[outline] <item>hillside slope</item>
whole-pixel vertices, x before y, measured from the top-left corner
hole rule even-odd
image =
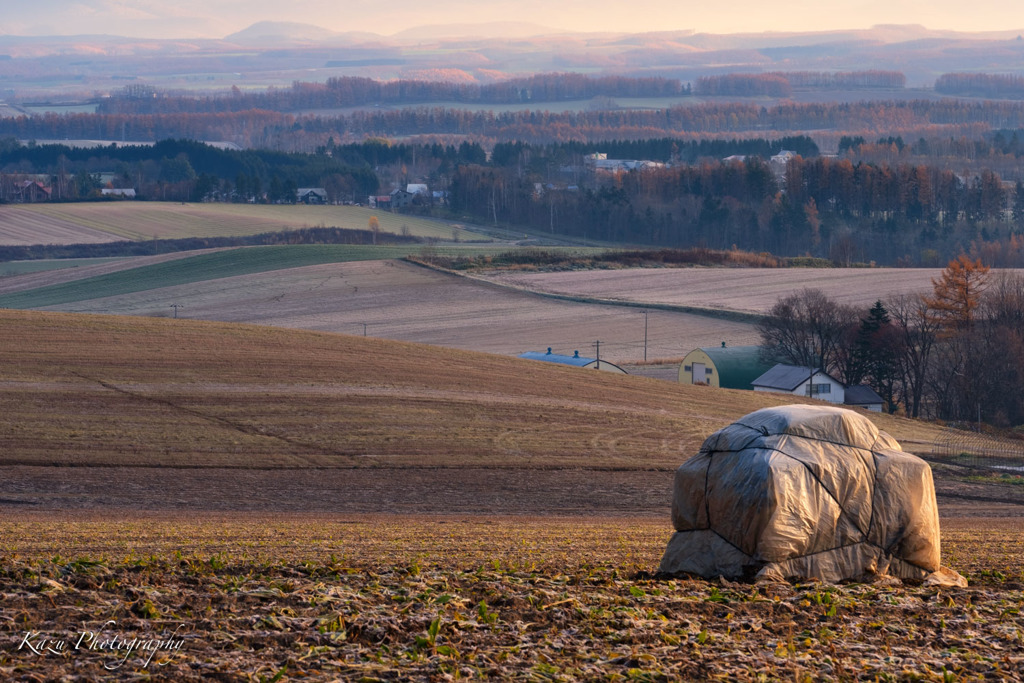
[[[222,323],[4,310],[0,312],[0,442],[5,464],[132,465],[155,467],[432,467],[673,469],[715,429],[757,408],[786,402],[787,398],[688,386],[638,377],[619,376],[505,357],[362,337]],[[934,427],[886,416],[872,418],[899,439],[930,442],[938,432]]]

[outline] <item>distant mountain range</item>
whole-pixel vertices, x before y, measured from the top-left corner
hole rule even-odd
[[[629,34],[601,33],[595,35],[607,37],[619,36],[626,40],[633,37],[652,39],[663,37],[683,42],[699,49],[743,49],[804,44],[839,43],[854,41],[868,41],[888,44],[926,40],[1008,40],[1024,33],[1024,29],[977,33],[927,29],[924,25],[909,24],[905,25],[877,25],[867,29],[809,32],[775,32],[726,34],[698,33],[690,30]],[[392,34],[361,32],[337,32],[307,23],[263,21],[225,37],[224,41],[249,43],[255,41],[348,42],[371,41],[400,42],[463,39],[527,38],[564,35],[592,35],[525,22],[454,23],[418,26]]]
[[[457,23],[421,26],[405,30],[388,36],[366,32],[335,32],[315,25],[295,22],[278,22],[262,21],[238,32],[225,36],[224,41],[245,44],[275,42],[306,43],[310,44],[353,43],[373,41],[406,42],[418,42],[465,38],[521,38],[565,33],[564,31],[526,22]]]
[[[383,37],[376,34],[363,32],[336,32],[314,25],[295,22],[278,22],[262,21],[225,37],[223,41],[248,45],[261,45],[299,42],[312,44],[333,43],[351,43],[379,40]]]
[[[511,22],[431,24],[390,34],[360,31],[340,32],[301,22],[259,22],[222,38],[169,40],[97,35],[65,36],[0,36],[0,99],[73,92],[111,93],[137,82],[159,89],[197,89],[262,88],[340,76],[359,76],[383,80],[406,79],[484,83],[534,73],[583,72],[594,75],[649,76],[692,82],[705,75],[783,71],[847,72],[869,70],[900,71],[910,88],[930,88],[941,73],[978,72],[1024,75],[1024,29],[979,33],[933,30],[920,25],[881,25],[866,29],[826,31],[717,34],[681,30],[639,33],[571,32],[528,22]]]

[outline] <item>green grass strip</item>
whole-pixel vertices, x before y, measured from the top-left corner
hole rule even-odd
[[[133,293],[148,290],[261,272],[339,262],[397,258],[419,251],[422,246],[290,245],[237,248],[199,255],[0,296],[0,307],[19,309],[37,308]]]
[[[123,260],[128,257],[117,256],[111,257],[76,258],[66,259],[39,259],[19,261],[11,261],[0,263],[0,277],[5,277],[37,272],[89,266],[103,264]]]
[[[32,289],[0,296],[0,308],[21,309],[41,308],[167,287],[255,273],[331,263],[403,258],[424,251],[424,245],[277,245],[233,248],[115,272]],[[466,246],[445,245],[431,248],[437,254],[476,256],[500,253],[509,249],[508,245]]]

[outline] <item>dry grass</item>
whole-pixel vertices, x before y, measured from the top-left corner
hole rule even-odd
[[[352,336],[198,321],[7,311],[0,312],[0,439],[6,464],[66,464],[176,466],[466,466],[672,469],[712,431],[753,410],[798,399],[680,385],[639,377],[624,377],[511,358]],[[900,440],[933,442],[939,429],[922,423],[878,415],[871,417]]]

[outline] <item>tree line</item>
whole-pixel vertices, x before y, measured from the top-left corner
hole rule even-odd
[[[260,92],[243,92],[235,86],[230,92],[210,95],[163,93],[131,86],[99,103],[97,112],[105,114],[218,113],[257,110],[284,112],[315,108],[340,108],[370,105],[404,105],[443,101],[500,105],[589,99],[597,97],[678,97],[689,95],[690,86],[674,79],[657,77],[591,76],[574,73],[550,73],[510,79],[487,84],[407,79],[384,81],[361,77],[332,77],[323,82],[294,81],[290,88],[273,88]]]
[[[592,99],[598,97],[683,97],[691,94],[691,85],[675,79],[660,77],[592,76],[575,73],[548,73],[508,79],[493,83],[463,83],[414,79],[379,80],[362,77],[332,77],[323,82],[294,81],[289,88],[272,88],[258,92],[243,92],[237,86],[226,92],[207,94],[164,92],[135,83],[99,102],[97,112],[108,114],[217,113],[257,110],[288,112],[304,109],[353,107],[371,105],[405,105],[444,101],[498,105]],[[809,89],[902,88],[906,78],[901,72],[869,70],[852,72],[775,72],[763,74],[731,74],[699,78],[693,91],[704,96],[746,96],[755,95],[790,96],[793,87]]]
[[[932,292],[922,295],[892,295],[880,298],[868,311],[837,303],[819,290],[806,289],[779,299],[758,326],[765,360],[823,369],[847,385],[868,384],[882,396],[887,410],[915,417],[972,422],[980,415],[985,422],[1002,427],[1024,424],[1024,306],[1024,275],[1007,271],[992,271],[979,260],[960,254],[932,282]]]
[[[936,92],[948,95],[997,98],[1024,99],[1024,77],[1004,74],[966,73],[948,73],[940,75],[934,85]]]
[[[373,169],[381,165],[399,165],[427,159],[442,167],[460,163],[484,163],[487,154],[479,145],[464,142],[459,145],[391,145],[381,140],[368,140],[360,144],[334,145],[311,154],[252,149],[224,149],[191,140],[177,139],[162,140],[152,145],[113,145],[97,148],[76,148],[61,144],[21,145],[16,139],[0,139],[0,200],[11,200],[16,179],[46,175],[55,200],[77,200],[95,197],[103,187],[98,174],[112,172],[111,188],[135,188],[141,198],[197,201],[212,195],[239,201],[285,199],[299,187],[324,187],[331,201],[365,201],[367,196],[378,192],[381,182]]]
[[[494,143],[520,141],[538,145],[557,142],[676,137],[686,140],[734,135],[779,137],[808,130],[833,131],[822,137],[859,134],[871,139],[881,131],[907,139],[969,136],[974,139],[994,129],[1024,129],[1024,103],[1007,101],[966,101],[949,99],[937,101],[918,100],[816,103],[784,103],[769,107],[744,103],[710,103],[654,109],[619,109],[592,111],[477,111],[438,107],[413,107],[394,110],[366,110],[330,116],[297,115],[258,109],[225,112],[129,113],[78,113],[0,118],[0,135],[24,139],[94,139],[136,141],[184,138],[233,142],[242,147],[310,152],[332,139],[351,143],[370,137],[416,136],[468,140],[492,147]]]
[[[905,86],[906,78],[901,72],[891,71],[870,70],[851,72],[771,72],[755,74],[728,74],[702,77],[698,78],[693,89],[695,94],[703,96],[748,96],[791,97],[794,88],[813,89],[847,89],[878,88],[899,89]]]
[[[530,146],[508,146],[487,165],[463,164],[450,175],[449,200],[451,210],[479,222],[490,222],[593,240],[677,247],[703,246],[715,249],[739,248],[788,256],[804,254],[829,259],[840,266],[873,261],[891,265],[938,265],[960,252],[983,252],[1001,266],[1024,266],[1024,189],[1019,181],[1008,187],[996,173],[985,171],[967,179],[943,168],[901,164],[890,166],[839,158],[795,156],[782,165],[756,155],[739,160],[708,159],[647,170],[603,173],[589,166],[582,154],[552,174],[550,159],[563,159],[564,148],[556,146],[545,153]]]

